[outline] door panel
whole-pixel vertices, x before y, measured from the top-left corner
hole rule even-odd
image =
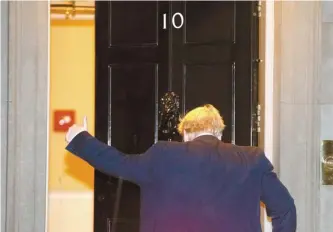
[[[184,106],[185,110],[192,109],[197,106],[209,103],[214,105],[218,109],[220,110],[224,120],[226,124],[230,125],[231,120],[232,106],[232,88],[224,88],[227,87],[232,86],[232,78],[231,65],[223,63],[222,64],[200,65],[192,64],[184,65],[183,86],[184,84],[183,95]],[[223,133],[223,140],[227,142],[231,141],[232,128],[228,126]],[[223,88],[223,91],[220,90]]]
[[[109,130],[109,139],[111,144],[127,154],[137,154],[143,152],[152,145],[156,138],[156,104],[158,91],[157,87],[158,75],[158,65],[151,63],[140,64],[110,65],[110,101],[110,116],[111,127]],[[139,227],[140,193],[139,187],[127,181],[118,180],[112,177],[114,182],[117,182],[117,186],[114,190],[114,201],[111,205],[109,218],[111,231],[137,231]]]
[[[122,2],[116,1],[110,2],[96,1],[96,10],[96,137],[105,142],[128,154],[142,153],[158,140],[159,100],[168,91],[173,91],[180,96],[182,113],[200,105],[208,103],[215,105],[220,111],[227,125],[222,140],[242,145],[256,145],[256,133],[254,125],[256,117],[257,93],[257,27],[258,19],[253,16],[256,2],[174,2]],[[139,232],[140,188],[133,183],[106,175],[96,170],[95,175],[95,195],[94,232]],[[184,23],[180,30],[172,27],[172,16],[176,13],[181,13],[184,18]],[[166,29],[163,29],[163,13],[167,16]],[[175,16],[175,25],[181,25],[180,16]]]
[[[158,9],[158,4],[155,2],[132,2],[132,3],[116,1],[109,4],[110,19],[109,38],[110,42],[110,46],[156,46],[158,43],[158,16],[159,18]]]
[[[235,2],[208,2],[184,2],[180,3],[174,2],[174,4],[183,4],[180,7],[185,18],[185,24],[183,28],[185,33],[183,40],[187,45],[192,43],[196,44],[201,43],[212,43],[225,42],[229,43],[233,41],[234,32],[235,12]]]
[[[171,2],[172,15],[179,11],[185,17],[184,26],[180,29],[173,29],[174,40],[173,41],[174,53],[172,54],[173,66],[174,89],[180,94],[182,105],[182,112],[185,113],[189,110],[200,105],[210,103],[217,107],[220,111],[224,119],[227,126],[223,135],[223,140],[227,142],[235,142],[234,129],[235,123],[232,116],[235,114],[233,104],[235,97],[234,84],[235,80],[234,65],[234,46],[236,15],[236,8],[237,6],[235,2]]]
[[[257,127],[253,124],[256,120],[257,108],[258,103],[257,98],[258,93],[256,87],[257,83],[256,79],[258,78],[255,74],[257,69],[257,65],[256,61],[258,53],[255,49],[255,45],[259,43],[259,40],[253,38],[254,35],[259,33],[256,30],[256,24],[258,24],[258,18],[253,16],[253,12],[255,12],[256,2],[237,2],[237,14],[235,40],[234,52],[235,62],[235,82],[234,86],[235,92],[235,130],[236,144],[241,145],[257,145]]]
[[[167,42],[168,36],[167,32],[159,30],[157,26],[162,16],[159,12],[167,12],[169,3],[145,2],[96,2],[96,130],[95,134],[97,138],[114,146],[126,154],[136,154],[145,151],[157,140],[158,112],[157,103],[160,93],[167,91],[167,55],[168,51]],[[110,177],[96,170],[95,175],[95,194],[94,231],[99,232],[139,232],[140,190],[138,186],[130,182],[119,179],[115,177]]]
[[[112,127],[111,128],[111,142],[118,147],[117,148],[126,153],[130,154],[141,153],[151,146],[155,140],[156,122],[156,104],[158,91],[157,87],[158,79],[158,64],[146,64],[120,65],[115,65],[110,67],[110,80],[111,84],[110,88],[111,96],[110,102],[111,118]],[[118,123],[115,126],[113,122]]]
[[[252,89],[254,62],[252,42],[253,26],[255,22],[251,21],[253,17],[254,3],[250,2],[171,2],[172,14],[179,12],[185,16],[184,25],[181,29],[173,29],[173,51],[172,55],[173,67],[174,88],[181,96],[183,113],[192,108],[205,103],[212,103],[218,108],[223,116],[227,126],[224,132],[223,140],[241,145],[249,145],[256,141],[256,132],[253,127],[253,116],[257,113],[252,111],[257,106],[257,99],[253,99],[253,95],[258,94]]]

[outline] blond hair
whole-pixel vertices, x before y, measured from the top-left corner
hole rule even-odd
[[[193,134],[208,133],[212,134],[217,137],[221,137],[223,131],[225,127],[223,119],[218,110],[214,106],[210,104],[206,104],[206,105],[196,108],[187,113],[181,121],[178,126],[178,132],[184,136],[184,131],[188,134]]]

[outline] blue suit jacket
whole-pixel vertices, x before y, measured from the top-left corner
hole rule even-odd
[[[67,150],[85,160],[95,168],[107,174],[120,177],[138,184],[141,188],[141,211],[140,232],[261,232],[260,217],[260,200],[266,204],[268,215],[272,218],[273,232],[296,232],[296,211],[293,199],[273,171],[273,167],[262,151],[255,147],[243,147],[224,143],[212,136],[207,135],[201,136],[193,141],[184,143],[176,142],[159,142],[154,145],[145,153],[141,155],[126,155],[114,148],[106,145],[85,132],[80,132],[67,147]]]

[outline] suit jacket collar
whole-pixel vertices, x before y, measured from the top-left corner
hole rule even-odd
[[[209,142],[220,141],[219,139],[212,135],[206,134],[202,135],[201,135],[195,138],[193,141],[204,141]]]

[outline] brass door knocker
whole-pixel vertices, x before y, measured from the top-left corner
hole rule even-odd
[[[159,115],[159,140],[170,141],[181,141],[181,137],[178,132],[177,129],[180,119],[180,99],[178,95],[173,92],[166,92],[160,100]]]

